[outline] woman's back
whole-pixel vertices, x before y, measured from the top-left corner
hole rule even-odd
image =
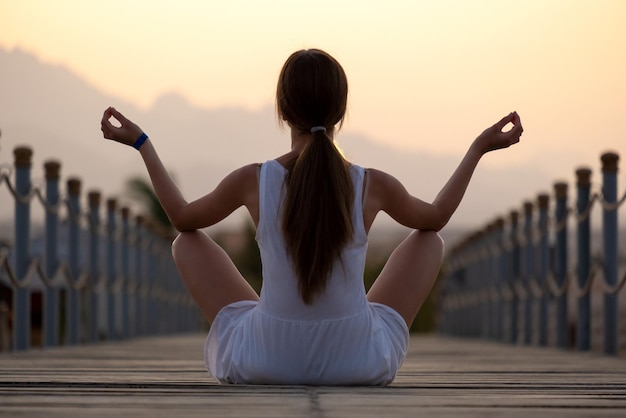
[[[363,282],[363,275],[367,245],[367,236],[363,225],[362,198],[364,171],[361,167],[352,165],[350,170],[355,192],[352,217],[354,228],[354,239],[344,248],[342,258],[335,263],[325,290],[316,297],[311,304],[304,303],[298,289],[298,280],[286,251],[284,240],[281,233],[281,211],[284,193],[284,182],[286,170],[277,160],[270,160],[262,165],[259,184],[259,221],[256,238],[260,248],[263,270],[263,285],[258,306],[262,311],[279,318],[296,320],[333,319],[349,316],[363,310],[366,304],[366,297]]]

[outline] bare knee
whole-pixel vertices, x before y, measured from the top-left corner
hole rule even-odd
[[[171,245],[171,249],[174,259],[184,251],[184,247],[187,245],[186,242],[188,240],[187,235],[188,237],[187,232],[181,232],[176,236]]]
[[[436,231],[415,230],[400,244],[392,254],[380,275],[368,292],[368,301],[385,304],[396,310],[405,320],[409,328],[417,313],[429,294],[437,278],[443,258],[444,242]]]
[[[445,247],[444,241],[438,232],[430,230],[414,230],[410,235],[408,239],[415,247],[415,251],[426,252],[435,259],[442,260]]]
[[[190,249],[197,248],[198,241],[202,239],[203,232],[195,230],[196,231],[192,231],[180,232],[173,241],[171,245],[172,247],[172,255],[175,261],[186,254],[188,254]]]

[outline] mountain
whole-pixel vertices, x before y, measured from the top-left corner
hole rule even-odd
[[[197,198],[215,186],[224,175],[241,165],[273,158],[287,151],[289,146],[288,132],[279,128],[272,105],[255,111],[237,108],[208,109],[195,106],[179,94],[173,93],[162,96],[147,111],[98,90],[64,67],[41,62],[34,56],[19,49],[9,51],[0,49],[0,131],[0,163],[12,163],[12,150],[19,144],[27,144],[34,149],[33,179],[41,183],[43,178],[42,165],[46,159],[56,159],[62,162],[62,179],[77,175],[83,180],[83,193],[92,189],[101,189],[105,198],[119,195],[127,178],[134,175],[145,175],[139,156],[134,150],[103,139],[99,128],[102,111],[111,104],[142,126],[151,137],[166,164],[189,199]],[[400,179],[412,193],[427,200],[432,200],[461,160],[461,155],[440,156],[391,148],[379,140],[347,130],[339,133],[339,143],[348,156],[356,163],[385,170]],[[534,198],[542,187],[549,188],[552,182],[548,175],[532,166],[497,169],[481,166],[477,171],[464,200],[447,229],[479,227],[499,214],[506,214],[512,208],[519,208],[524,197]],[[10,217],[12,205],[6,187],[0,186],[0,218]],[[383,218],[381,225],[390,224]]]

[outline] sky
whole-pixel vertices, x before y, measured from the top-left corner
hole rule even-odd
[[[102,91],[147,109],[162,94],[177,92],[188,98],[193,104],[207,108],[272,106],[277,74],[288,55],[297,49],[315,47],[328,51],[343,64],[350,82],[349,113],[345,129],[363,134],[391,146],[440,154],[462,154],[476,135],[510,111],[517,110],[526,129],[521,144],[487,160],[491,165],[538,164],[550,167],[555,153],[562,152],[564,161],[584,164],[595,163],[603,151],[620,149],[626,136],[621,125],[626,102],[626,0],[467,0],[411,1],[271,0],[261,1],[121,0],[95,1],[85,0],[0,0],[0,48],[21,48],[46,62],[65,66]]]

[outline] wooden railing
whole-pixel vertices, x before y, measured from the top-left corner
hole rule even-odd
[[[618,154],[606,153],[601,156],[602,168],[601,192],[591,193],[591,169],[581,168],[576,171],[577,198],[573,207],[568,204],[568,183],[562,182],[554,183],[554,195],[540,194],[535,200],[525,202],[521,213],[515,209],[508,217],[497,218],[486,227],[470,234],[448,253],[442,290],[440,331],[444,333],[459,336],[472,336],[523,344],[548,345],[551,339],[557,347],[567,348],[573,345],[580,351],[591,350],[593,332],[592,327],[591,291],[603,293],[602,320],[602,350],[607,354],[617,354],[619,350],[618,332],[618,294],[626,279],[626,274],[618,280],[618,209],[626,199],[626,194],[618,200],[617,193]],[[601,211],[601,256],[592,257],[592,211],[598,207]],[[575,223],[576,233],[575,243],[570,238],[569,223]],[[575,306],[575,312],[570,312],[570,304]]]
[[[0,342],[9,341],[14,350],[25,350],[31,346],[32,294],[42,288],[42,345],[46,347],[127,338],[137,336],[200,330],[202,326],[201,318],[179,277],[171,256],[170,245],[172,237],[161,234],[140,215],[132,217],[128,207],[118,208],[116,199],[108,199],[103,223],[101,212],[101,194],[95,190],[88,192],[86,210],[82,209],[81,182],[78,178],[68,178],[65,196],[60,191],[60,162],[45,161],[45,192],[31,182],[32,149],[18,146],[14,151],[14,164],[0,166],[0,187],[7,186],[13,202],[2,201],[2,206],[14,204],[14,240],[0,248],[0,283],[11,289],[12,297],[7,301],[0,302],[0,333],[9,329],[10,335],[0,335]],[[31,206],[34,201],[43,207],[45,219],[41,240],[32,236]]]

